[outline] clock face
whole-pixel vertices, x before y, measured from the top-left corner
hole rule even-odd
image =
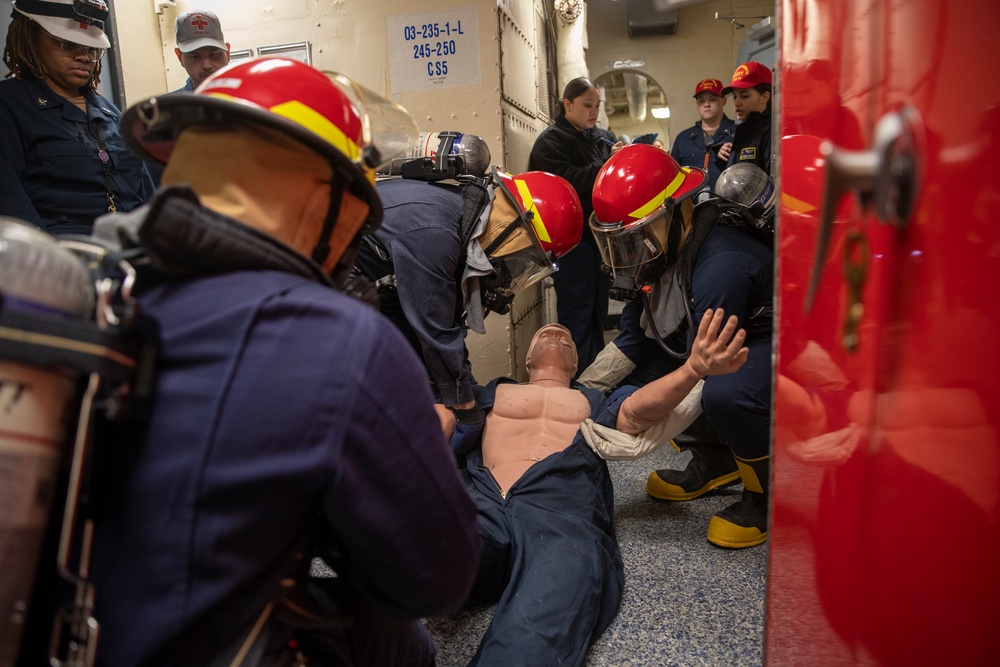
[[[583,0],[556,0],[556,9],[561,17],[566,20],[569,21],[575,20],[581,13],[583,6]]]

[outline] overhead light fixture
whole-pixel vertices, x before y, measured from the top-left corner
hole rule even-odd
[[[652,107],[651,112],[652,116],[657,119],[665,119],[670,117],[670,111],[669,107]]]
[[[613,69],[633,68],[640,68],[645,66],[645,60],[620,59],[622,60],[615,60],[612,64]]]

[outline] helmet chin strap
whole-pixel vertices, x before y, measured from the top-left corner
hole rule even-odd
[[[344,189],[344,185],[331,185],[329,206],[327,212],[319,238],[312,252],[312,258],[317,264],[324,266],[331,252],[330,240],[335,226],[340,216],[341,201]]]
[[[378,225],[373,224],[370,205],[340,183],[332,183],[330,187],[330,201],[320,234],[312,251],[312,258],[333,281],[339,288],[344,289],[354,264],[358,247],[362,237]]]

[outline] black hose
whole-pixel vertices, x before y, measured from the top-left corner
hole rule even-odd
[[[689,327],[689,331],[687,337],[688,342],[685,350],[681,352],[674,350],[665,342],[656,328],[655,321],[649,301],[649,296],[646,292],[642,292],[643,306],[648,316],[649,324],[655,339],[661,348],[672,357],[679,360],[685,360],[690,356],[691,350],[691,334],[694,330],[694,324],[690,306],[690,302],[681,285],[681,294],[685,309],[685,314]]]

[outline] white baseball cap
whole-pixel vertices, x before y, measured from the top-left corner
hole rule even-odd
[[[52,36],[89,47],[110,48],[110,42],[102,29],[108,17],[108,9],[104,0],[12,0],[12,6],[14,10],[34,21]]]

